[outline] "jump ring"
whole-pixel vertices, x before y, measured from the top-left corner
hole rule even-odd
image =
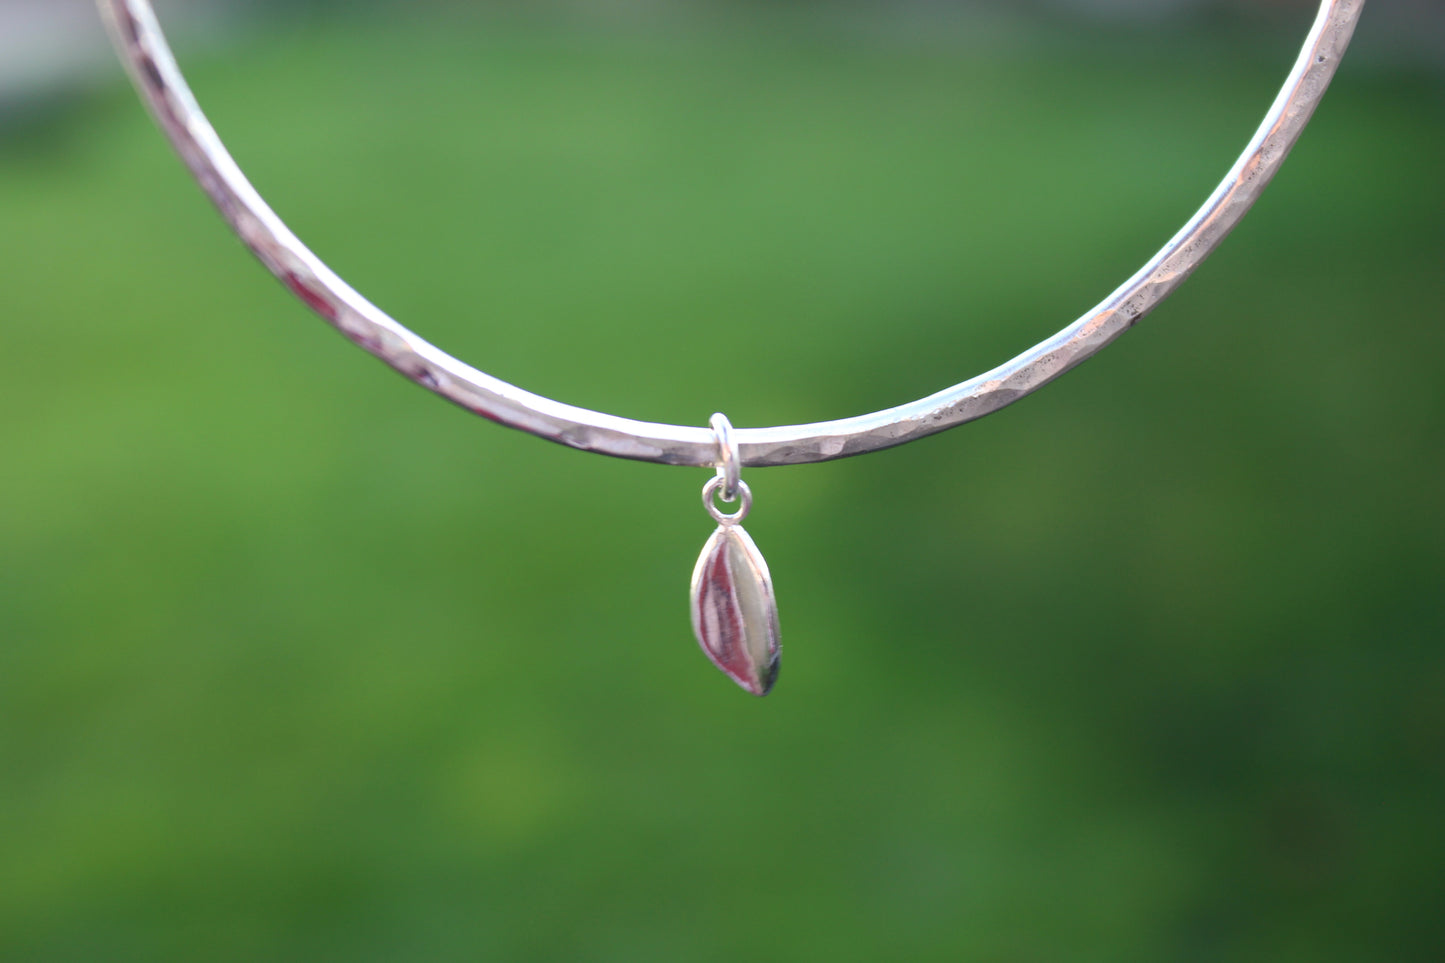
[[[725,482],[722,476],[718,475],[709,480],[705,485],[702,492],[703,503],[707,511],[720,525],[728,526],[740,523],[750,511],[752,504],[752,496],[749,486],[739,479],[738,486],[738,493],[741,498],[741,504],[736,512],[730,513],[722,512],[715,504],[714,497]]]
[[[717,438],[719,449],[719,460],[717,466],[718,477],[723,481],[723,500],[729,503],[736,501],[741,484],[741,458],[739,446],[733,437],[731,423],[723,413],[719,412],[711,416],[709,423]]]

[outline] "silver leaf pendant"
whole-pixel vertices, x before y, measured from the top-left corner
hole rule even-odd
[[[768,566],[750,536],[737,524],[721,524],[707,541],[695,567],[691,589],[691,610],[693,627],[701,647],[714,664],[743,688],[756,696],[766,696],[777,679],[780,662],[780,647],[777,608]]]

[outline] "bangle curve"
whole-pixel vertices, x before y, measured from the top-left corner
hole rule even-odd
[[[243,242],[296,296],[348,338],[418,384],[485,418],[571,447],[613,456],[675,465],[714,466],[718,458],[717,435],[709,428],[636,421],[565,404],[521,389],[455,359],[396,322],[335,274],[288,229],[247,180],[194,100],[147,0],[98,0],[117,49],[143,99],[188,168]],[[1107,346],[1179,286],[1238,223],[1271,180],[1321,100],[1353,33],[1365,0],[1323,0],[1300,54],[1264,120],[1234,165],[1200,209],[1163,248],[1119,288],[1068,327],[998,367],[916,401],[864,415],[809,424],[733,430],[743,466],[757,467],[818,462],[893,447],[990,414],[1038,389]]]

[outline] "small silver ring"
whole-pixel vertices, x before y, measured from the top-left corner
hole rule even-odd
[[[704,505],[709,514],[721,525],[728,526],[740,523],[750,511],[752,506],[752,497],[750,489],[746,482],[738,481],[738,494],[741,498],[741,504],[736,512],[730,513],[722,512],[715,504],[714,497],[725,482],[722,476],[718,475],[709,480],[703,488],[702,497]]]
[[[719,460],[717,464],[717,475],[723,482],[723,500],[730,503],[736,501],[741,484],[741,458],[739,446],[733,436],[731,423],[723,413],[717,412],[710,417],[709,424],[717,438],[719,449]]]

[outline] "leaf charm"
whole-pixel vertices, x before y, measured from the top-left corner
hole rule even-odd
[[[694,631],[704,652],[720,669],[746,690],[759,697],[768,694],[776,680],[781,662],[777,609],[768,567],[750,536],[737,524],[721,524],[705,545],[694,570],[691,592],[691,608]]]

